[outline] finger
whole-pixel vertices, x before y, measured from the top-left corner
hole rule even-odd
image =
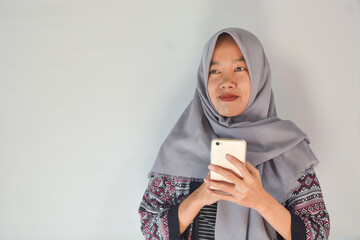
[[[221,193],[209,188],[205,189],[212,195],[217,198],[223,200],[230,201],[234,202],[235,200],[235,198],[231,195],[229,195]]]
[[[256,168],[248,161],[246,161],[245,166],[249,171],[251,174],[257,177],[260,177],[260,174],[257,168]]]
[[[210,178],[210,171],[209,171],[206,177],[203,179],[206,184],[208,184],[208,180],[212,180]]]
[[[239,169],[243,177],[247,178],[250,177],[250,173],[248,169],[245,167],[243,162],[239,160],[235,157],[229,154],[226,154],[226,159],[238,169]]]
[[[234,185],[233,183],[229,183],[224,181],[218,181],[209,179],[205,179],[205,182],[209,184],[211,186],[222,191],[226,192],[231,194],[234,193]]]
[[[235,173],[231,170],[226,168],[224,168],[220,166],[212,164],[210,164],[209,167],[209,169],[219,174],[224,177],[229,181],[236,184],[242,185],[241,177]]]

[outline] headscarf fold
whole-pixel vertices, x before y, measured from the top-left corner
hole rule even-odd
[[[281,203],[285,201],[290,194],[297,180],[305,169],[317,166],[319,162],[309,146],[310,141],[306,134],[302,131],[291,121],[278,119],[271,84],[271,71],[262,44],[255,35],[246,30],[232,27],[223,29],[215,33],[208,41],[204,47],[197,75],[197,84],[194,96],[161,146],[154,164],[149,174],[163,174],[188,177],[197,179],[206,177],[208,171],[207,167],[210,163],[210,143],[213,138],[223,138],[244,139],[247,143],[246,161],[248,161],[259,170],[265,190]],[[242,52],[248,68],[251,84],[251,92],[250,99],[245,109],[240,115],[233,117],[224,117],[217,113],[210,100],[207,89],[209,67],[218,36],[223,33],[228,33],[235,41]],[[225,240],[250,239],[276,239],[275,229],[267,223],[257,211],[231,202],[219,200],[215,228],[215,239]]]

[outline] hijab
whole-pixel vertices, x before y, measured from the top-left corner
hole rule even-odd
[[[277,117],[273,93],[271,86],[271,71],[262,44],[255,35],[244,29],[232,27],[223,29],[215,33],[207,42],[203,50],[197,74],[197,83],[194,96],[161,146],[154,164],[149,174],[162,174],[187,177],[194,179],[202,179],[207,176],[210,159],[210,143],[213,138],[225,138],[242,139],[247,142],[246,160],[258,169],[260,173],[264,189],[282,204],[287,199],[301,174],[308,168],[317,166],[319,162],[309,146],[310,141],[306,134],[290,120],[283,120]],[[210,64],[218,36],[223,33],[227,33],[233,38],[242,52],[248,68],[251,84],[251,93],[249,101],[245,109],[240,115],[233,117],[226,117],[217,113],[210,100],[207,89],[207,84]],[[227,240],[248,239],[276,239],[276,230],[255,210],[227,201],[219,200],[215,228],[215,239]]]

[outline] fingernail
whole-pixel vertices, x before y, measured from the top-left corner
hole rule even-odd
[[[208,168],[208,169],[213,170],[214,168],[214,166],[213,165],[209,165]]]
[[[231,160],[232,159],[230,155],[228,154],[226,154],[226,158],[227,160]]]
[[[204,178],[204,182],[207,183],[208,183],[208,179]]]

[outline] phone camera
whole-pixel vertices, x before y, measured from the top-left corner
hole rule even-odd
[[[220,145],[220,143],[218,142],[216,142],[216,145]]]

